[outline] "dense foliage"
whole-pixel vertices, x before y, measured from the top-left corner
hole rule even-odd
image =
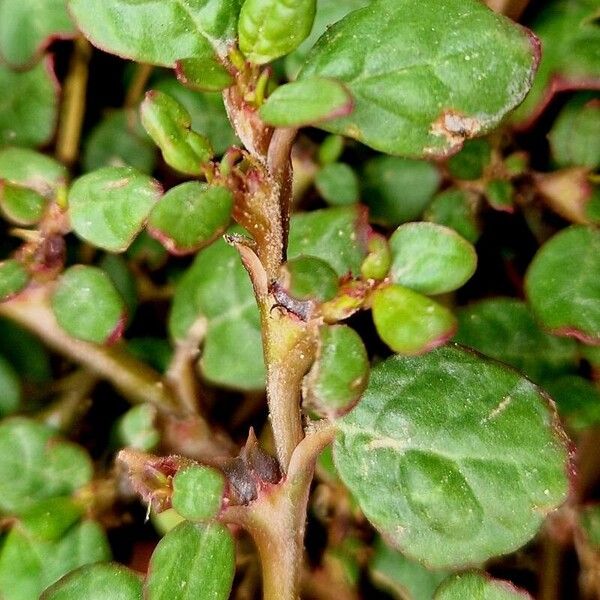
[[[600,420],[600,2],[596,0],[191,0],[0,0],[0,599],[57,600],[313,599],[482,600],[600,598],[599,426]]]

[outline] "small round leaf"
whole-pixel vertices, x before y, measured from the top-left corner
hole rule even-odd
[[[150,234],[157,239],[173,254],[189,254],[210,243],[225,231],[230,222],[233,203],[232,193],[226,188],[221,186],[211,186],[198,182],[187,182],[170,189],[153,209],[148,220],[148,229]]]
[[[113,252],[121,252],[126,250],[143,226],[151,210],[161,196],[162,190],[157,181],[129,167],[105,167],[83,176],[76,180],[70,189],[68,198],[70,219],[75,233],[85,240],[100,248]]]
[[[392,253],[392,265],[390,274],[392,281],[420,293],[431,295],[440,294],[452,291],[460,287],[469,280],[476,270],[477,256],[473,246],[453,230],[433,223],[419,222],[401,225],[390,238],[390,245]]]
[[[126,312],[122,298],[114,287],[106,273],[95,267],[78,265],[67,270],[60,279],[52,297],[52,309],[59,324],[66,332],[78,339],[98,343],[109,343],[117,340],[122,333],[125,322]]]
[[[316,299],[320,301],[326,301],[334,298],[339,288],[339,279],[337,274],[329,264],[322,260],[311,256],[302,256],[302,255],[287,262],[286,267],[290,275],[290,295],[297,299],[301,300]]]
[[[457,326],[455,317],[448,309],[423,295],[398,285],[390,285],[378,289],[374,294],[372,304],[373,319],[378,333],[382,340],[395,352],[408,355],[421,354],[445,343],[454,335]]]
[[[0,301],[3,301],[20,292],[27,284],[29,280],[29,274],[23,265],[15,259],[8,259],[0,263]]]
[[[216,470],[209,467],[198,465],[178,471],[173,480],[172,506],[180,515],[189,520],[196,521],[208,520],[217,516],[221,509],[225,483],[224,476]]]
[[[315,184],[320,194],[327,203],[334,206],[339,205],[353,204],[358,201],[360,192],[359,189],[359,184],[357,176],[351,167],[345,163],[337,162],[325,165],[317,174],[315,180]]]

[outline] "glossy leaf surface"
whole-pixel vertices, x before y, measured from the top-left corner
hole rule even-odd
[[[168,533],[159,543],[152,556],[145,585],[145,594],[153,600],[184,600],[188,598],[204,598],[212,600],[228,600],[233,580],[235,563],[235,552],[233,539],[227,528],[219,523],[213,523],[204,525],[185,522]]]
[[[366,162],[361,179],[363,187],[362,198],[369,207],[370,217],[374,222],[393,227],[418,218],[431,200],[439,185],[441,177],[437,167],[429,162],[388,156],[378,156]]]
[[[35,421],[23,418],[14,418],[1,422],[0,427],[0,511],[4,514],[18,514],[43,499],[70,494],[90,481],[92,469],[89,458],[81,448],[70,443],[54,440],[52,429]]]
[[[238,31],[240,48],[251,62],[258,64],[268,63],[296,49],[299,45],[309,34],[313,25],[316,7],[316,0],[296,0],[292,2],[285,0],[246,0],[242,6],[238,26]]]
[[[522,101],[530,86],[535,68],[537,48],[531,35],[475,0],[446,0],[434,3],[424,3],[417,0],[376,0],[368,6],[352,13],[328,30],[309,55],[299,77],[303,79],[316,76],[337,79],[346,84],[355,102],[355,109],[351,115],[322,125],[326,130],[347,135],[383,152],[408,156],[444,156],[460,148],[465,139],[487,132],[498,124],[503,116]]]
[[[71,223],[76,234],[93,245],[112,252],[122,252],[129,246],[144,224],[150,212],[162,194],[162,190],[157,181],[129,167],[105,167],[94,171],[77,179],[70,189],[68,199]]]
[[[398,353],[410,355],[423,353],[445,343],[452,337],[456,330],[456,320],[453,314],[444,306],[410,289],[397,285],[388,285],[377,290],[373,295],[372,303],[373,319],[380,338],[393,350]]]
[[[545,515],[565,500],[568,487],[566,472],[568,454],[563,433],[549,403],[539,388],[512,370],[457,347],[449,346],[416,358],[391,357],[373,369],[367,391],[355,409],[338,422],[339,431],[334,449],[335,462],[341,477],[357,499],[365,515],[386,538],[406,554],[437,568],[456,566],[483,561],[492,556],[512,551],[525,543],[536,533]],[[511,482],[511,494],[497,494],[507,481]]]
[[[54,76],[51,61],[47,60],[41,62],[32,69],[21,72],[13,71],[0,64],[0,88],[3,92],[2,104],[0,104],[0,145],[38,146],[50,140],[55,128],[58,109],[58,85]]]
[[[304,402],[311,409],[330,418],[335,418],[349,411],[360,398],[368,382],[369,364],[367,352],[362,340],[355,330],[345,325],[321,327],[318,354],[311,370],[304,380],[303,391]]]
[[[162,92],[154,90],[147,93],[141,107],[141,119],[144,127],[150,136],[161,149],[165,162],[175,169],[184,173],[192,175],[199,175],[202,171],[202,164],[208,161],[212,156],[212,149],[207,138],[191,130],[191,117],[187,110],[177,100]]]
[[[474,273],[477,265],[477,256],[474,247],[453,230],[436,224],[424,222],[416,222],[400,226],[390,238],[390,246],[392,254],[391,278],[394,282],[421,293],[434,295],[452,291],[464,285]]]
[[[317,0],[315,17],[313,25],[309,35],[300,45],[297,49],[292,52],[285,57],[284,61],[286,73],[290,80],[294,80],[302,66],[309,52],[318,40],[325,32],[328,27],[339,21],[349,13],[365,6],[371,1],[369,0]]]
[[[234,38],[240,0],[174,0],[143,2],[136,0],[107,0],[99,3],[94,0],[68,0],[69,9],[79,28],[92,43],[105,51],[140,62],[173,67],[178,59],[202,55],[212,51],[211,45],[223,56]]]
[[[46,204],[45,199],[35,191],[3,180],[0,184],[0,209],[4,217],[10,222],[19,225],[32,225],[38,222],[42,218]]]
[[[225,483],[224,476],[219,472],[209,467],[199,465],[178,471],[173,480],[172,507],[184,518],[194,521],[211,519],[217,516],[221,509]]]
[[[27,148],[13,147],[8,147],[0,150],[0,179],[31,189],[46,198],[52,197],[60,187],[64,186],[68,177],[67,169],[59,162],[48,156]]]
[[[187,58],[178,61],[176,67],[178,80],[191,89],[203,91],[220,91],[232,85],[233,83],[233,78],[229,72],[217,58],[218,57],[209,55],[199,58]]]
[[[600,345],[600,231],[591,227],[579,226],[572,226],[560,232],[543,245],[534,258],[527,272],[525,285],[527,296],[534,313],[544,327],[559,335],[574,337],[588,343]]]
[[[466,598],[474,600],[531,600],[531,596],[527,593],[514,587],[510,582],[494,579],[484,573],[472,572],[467,572],[449,577],[440,587],[434,596],[434,600],[462,600]]]
[[[126,312],[123,300],[104,271],[96,267],[78,265],[68,269],[60,278],[51,300],[52,309],[59,325],[68,333],[75,338],[100,344],[114,342],[121,336],[125,324]]]
[[[262,106],[259,112],[262,119],[268,124],[278,127],[299,127],[317,123],[348,114],[352,109],[352,100],[344,86],[334,80],[322,78],[312,78],[286,84],[276,89]]]
[[[207,245],[223,233],[230,223],[233,200],[231,193],[226,187],[212,186],[199,182],[187,182],[170,189],[161,199],[151,212],[148,221],[148,229],[151,235],[160,241],[173,254],[187,254]]]
[[[64,39],[74,37],[76,33],[76,29],[67,12],[65,0],[25,0],[17,2],[3,0],[0,4],[0,57],[12,67],[22,68],[28,65],[55,39]]]
[[[142,600],[142,581],[138,574],[117,564],[103,563],[98,563],[83,567],[69,574],[51,587],[42,595],[41,600],[79,600],[84,598],[88,600],[105,600],[109,598],[113,600]]]

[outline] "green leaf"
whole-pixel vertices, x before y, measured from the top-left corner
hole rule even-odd
[[[316,8],[316,0],[297,0],[290,2],[283,0],[245,0],[241,9],[238,26],[238,32],[240,48],[250,61],[256,64],[262,64],[270,62],[295,50],[308,36],[313,25]]]
[[[536,383],[541,384],[551,378],[575,371],[577,367],[577,345],[573,340],[563,339],[548,334],[540,329],[529,309],[525,303],[515,299],[503,298],[496,298],[478,302],[465,308],[461,308],[457,313],[459,328],[455,341],[470,347],[490,357],[503,362],[521,371]]]
[[[160,433],[155,425],[157,413],[156,408],[148,403],[130,408],[119,420],[116,425],[116,434],[119,445],[129,447],[148,452],[158,445],[160,438]]]
[[[339,276],[343,276],[350,272],[359,275],[362,261],[366,254],[366,238],[367,230],[366,215],[364,209],[357,205],[342,207],[337,207],[296,214],[291,219],[288,250],[288,257],[292,259],[301,255],[312,256],[325,261],[336,271]]]
[[[191,116],[187,111],[177,100],[162,92],[154,90],[147,93],[141,107],[141,118],[143,126],[161,150],[166,163],[175,169],[190,175],[198,175],[202,173],[202,165],[212,158],[213,153],[207,138],[191,130]]]
[[[481,233],[481,227],[476,217],[477,195],[467,191],[454,188],[451,188],[436,195],[424,215],[424,218],[428,221],[454,229],[456,232],[472,244],[476,243]]]
[[[436,568],[454,567],[484,561],[490,557],[513,551],[533,537],[546,515],[564,501],[568,491],[567,473],[568,451],[556,414],[540,389],[511,369],[457,347],[448,346],[419,357],[391,357],[373,369],[366,394],[353,411],[337,422],[339,429],[334,449],[334,459],[341,478],[356,497],[365,515],[389,542],[408,555]],[[510,494],[498,494],[510,481]]]
[[[396,600],[432,600],[435,591],[439,584],[447,576],[445,571],[429,571],[418,562],[410,560],[384,543],[381,538],[377,538],[374,549],[374,553],[371,558],[368,565],[370,577],[376,587],[387,592]]]
[[[489,164],[491,160],[491,147],[489,143],[486,139],[467,140],[460,152],[449,159],[447,165],[450,173],[454,178],[464,180],[477,180],[482,177],[486,168]]]
[[[176,71],[178,80],[185,85],[193,90],[206,91],[220,91],[229,87],[233,84],[233,77],[215,55],[198,58],[188,58],[178,61],[176,65]]]
[[[477,0],[443,0],[433,3],[416,0],[376,0],[367,7],[351,13],[327,31],[309,55],[299,78],[322,77],[336,79],[347,85],[356,107],[350,116],[325,123],[321,127],[331,132],[347,135],[383,152],[414,157],[429,156],[436,157],[445,156],[459,149],[464,140],[484,133],[496,127],[504,115],[522,101],[530,87],[536,65],[537,43],[530,33],[491,11]]]
[[[358,201],[360,194],[358,178],[354,171],[347,163],[335,162],[326,165],[318,172],[315,178],[315,184],[320,194],[327,203],[334,206],[352,204]]]
[[[20,225],[33,225],[40,221],[44,213],[46,206],[46,200],[39,194],[31,189],[10,183],[6,181],[0,181],[0,209],[3,215],[9,222]]]
[[[509,582],[492,578],[485,573],[472,571],[450,576],[440,587],[434,596],[434,600],[463,600],[468,597],[471,600],[532,600],[530,595],[524,591],[518,589]]]
[[[142,581],[138,574],[120,565],[107,563],[98,563],[82,567],[70,573],[44,592],[40,600],[100,600],[141,600],[142,596]]]
[[[315,299],[319,301],[328,301],[335,297],[339,288],[339,284],[338,275],[329,264],[320,259],[310,256],[300,256],[285,263],[290,276],[290,283],[289,292],[292,297],[301,300],[306,300]]]
[[[18,409],[21,401],[22,394],[20,381],[18,375],[12,365],[0,354],[0,417],[4,417]]]
[[[100,3],[95,0],[68,0],[69,9],[79,28],[93,44],[106,51],[135,61],[169,67],[173,67],[178,59],[205,55],[215,49],[221,56],[225,55],[235,36],[240,0],[197,0],[193,2],[181,0],[167,0],[160,2],[141,2],[137,0],[106,0]]]
[[[0,180],[22,188],[26,188],[35,192],[40,196],[46,199],[54,199],[59,189],[64,188],[68,176],[67,169],[61,164],[50,157],[26,148],[8,147],[0,151]],[[2,191],[0,188],[0,200],[3,210],[6,210],[5,201],[2,197]]]
[[[285,70],[287,75],[290,80],[294,80],[304,63],[307,55],[320,37],[324,34],[328,27],[340,20],[350,12],[363,7],[369,4],[370,0],[317,0],[316,7],[316,12],[313,26],[309,35],[300,45],[296,50],[286,56],[284,60]]]
[[[54,542],[38,539],[17,527],[13,528],[7,537],[0,554],[0,592],[4,600],[30,600],[40,597],[40,593],[67,573],[81,566],[110,558],[110,550],[104,532],[99,525],[91,521],[84,521],[69,530],[63,538]]]
[[[259,111],[262,120],[273,126],[280,127],[295,127],[306,126],[349,114],[352,109],[352,99],[343,85],[331,79],[317,78],[312,78],[286,84],[276,89],[262,106]]]
[[[0,146],[8,145],[37,146],[46,143],[52,137],[56,124],[58,109],[58,102],[57,98],[59,87],[54,75],[52,63],[49,59],[38,64],[32,69],[22,72],[12,71],[0,64],[0,89],[4,91],[0,106]]]
[[[124,109],[112,111],[95,126],[85,140],[82,161],[84,171],[89,172],[104,167],[130,166],[143,173],[150,174],[156,165],[156,148],[141,125],[137,111]]]
[[[366,162],[364,168],[362,176],[363,190],[362,196],[370,210],[370,217],[373,222],[394,228],[402,223],[417,219],[429,203],[438,188],[441,178],[438,168],[429,162],[386,156],[379,156]]]
[[[539,37],[543,50],[537,74],[531,91],[522,104],[515,112],[514,120],[525,126],[532,122],[549,103],[556,92],[572,89],[598,89],[600,77],[600,63],[597,58],[600,47],[600,31],[596,22],[598,7],[596,0],[554,0],[546,3],[531,24],[532,28]]]
[[[554,160],[559,167],[583,166],[593,170],[600,166],[600,97],[596,94],[577,94],[563,108],[548,135]]]
[[[154,85],[155,89],[170,95],[181,103],[191,115],[192,129],[206,136],[209,140],[216,154],[223,154],[229,147],[240,143],[236,136],[228,119],[223,102],[222,93],[209,93],[195,92],[181,85],[175,79],[162,79]]]
[[[22,68],[32,63],[46,48],[55,39],[67,39],[76,36],[76,29],[69,17],[64,0],[25,0],[18,2],[0,2],[0,56],[9,66]]]
[[[434,295],[452,291],[464,285],[476,271],[477,257],[474,247],[453,230],[436,224],[424,222],[416,222],[400,226],[389,239],[392,255],[391,280],[418,292]]]
[[[576,375],[566,375],[557,379],[545,383],[544,386],[556,403],[560,414],[570,431],[580,433],[589,428],[600,424],[600,391],[591,383],[585,379]]]
[[[227,528],[219,523],[213,523],[204,525],[185,522],[174,529],[161,539],[152,556],[145,585],[145,594],[154,600],[183,600],[189,598],[205,598],[213,600],[228,600],[231,589],[235,567],[235,551],[233,539]]]
[[[92,467],[88,456],[81,448],[66,442],[53,440],[53,429],[32,420],[17,417],[0,422],[0,512],[7,515],[20,514],[40,500],[69,494],[88,483],[92,474]]]
[[[250,281],[236,250],[221,239],[199,253],[191,266],[178,283],[169,316],[169,331],[174,340],[184,340],[198,319],[206,319],[206,333],[200,361],[200,366],[205,377],[214,383],[244,390],[255,390],[264,388],[264,368],[259,314]]]
[[[68,200],[71,223],[75,233],[83,239],[100,248],[113,252],[121,252],[126,250],[143,226],[150,212],[162,194],[162,189],[157,181],[129,167],[105,167],[76,179],[69,192]]]
[[[369,360],[363,341],[356,331],[345,325],[321,326],[317,357],[303,384],[303,400],[308,408],[333,419],[349,411],[359,400],[367,385],[369,370]]]
[[[101,344],[110,344],[121,337],[126,321],[126,313],[123,300],[104,271],[95,267],[78,265],[68,269],[61,277],[51,299],[52,309],[59,325],[70,335],[78,339]]]
[[[376,290],[372,298],[373,319],[380,338],[391,348],[398,353],[410,355],[423,353],[447,342],[454,334],[456,330],[456,320],[454,316],[447,308],[428,298],[410,289],[395,285],[389,285]]]
[[[189,254],[209,244],[225,231],[230,222],[233,199],[231,192],[223,186],[212,186],[198,182],[187,182],[170,189],[152,210],[148,220],[148,232],[159,241],[173,254]]]
[[[83,516],[84,510],[82,506],[76,504],[71,498],[65,497],[56,497],[43,500],[23,511],[20,517],[19,524],[33,536],[40,539],[51,541],[59,539],[72,526]]]
[[[543,245],[534,258],[526,274],[525,287],[528,299],[535,315],[544,327],[559,335],[574,337],[586,343],[600,345],[600,231],[591,227],[581,226],[572,226],[560,232]]]
[[[0,302],[5,300],[18,293],[26,286],[29,280],[29,274],[23,265],[15,259],[8,259],[0,262]]]
[[[221,510],[225,484],[224,476],[218,471],[209,467],[199,465],[178,471],[173,480],[172,506],[179,514],[189,520],[200,521],[211,519],[217,516]]]

